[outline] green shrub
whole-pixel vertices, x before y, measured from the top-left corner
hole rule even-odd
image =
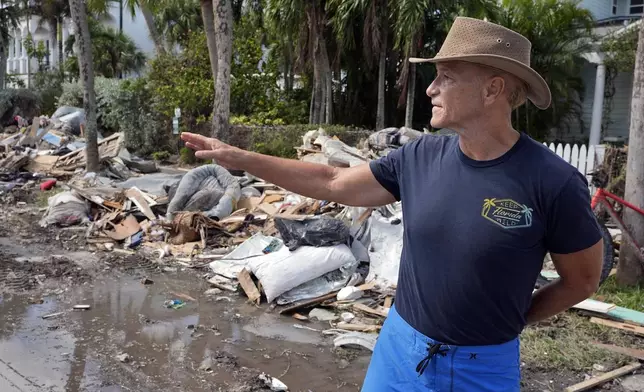
[[[2,89],[0,92],[0,124],[8,123],[14,116],[19,115],[27,119],[30,119],[41,114],[42,101],[39,95],[33,91],[25,89]]]
[[[187,147],[183,147],[180,151],[180,162],[183,164],[193,164],[197,162],[197,159],[193,150]]]
[[[63,85],[65,77],[64,74],[55,70],[53,71],[49,71],[37,72],[34,76],[33,82],[34,90],[40,95],[42,102],[42,114],[51,116],[55,112],[58,107],[58,100],[63,91]]]
[[[158,111],[168,117],[173,117],[175,108],[181,108],[183,121],[190,127],[199,122],[204,122],[212,114],[214,99],[214,88],[205,34],[201,32],[193,32],[187,42],[187,45],[179,55],[169,54],[157,56],[150,64],[149,82],[153,92],[155,104]]]
[[[151,154],[152,159],[156,161],[163,161],[168,159],[172,156],[171,155],[168,151],[156,151]]]
[[[97,120],[100,131],[106,134],[114,132],[124,132],[125,138],[125,145],[133,154],[146,155],[164,148],[169,148],[171,134],[170,119],[157,111],[152,91],[149,87],[147,79],[143,78],[121,80],[98,77],[95,81],[97,108]],[[64,84],[62,94],[58,100],[58,106],[66,105],[82,107],[82,85],[78,82]]]
[[[118,79],[110,79],[102,77],[95,77],[95,86],[97,113],[97,123],[100,131],[107,134],[119,131],[119,120],[118,116],[115,112],[117,99],[122,81]],[[63,90],[58,102],[58,106],[68,105],[67,106],[83,107],[83,87],[80,81],[70,82],[66,83],[62,85]]]

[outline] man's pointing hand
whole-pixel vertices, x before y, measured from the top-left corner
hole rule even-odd
[[[218,164],[230,168],[233,163],[233,159],[235,155],[241,152],[238,148],[226,144],[214,138],[210,138],[197,134],[185,132],[181,134],[181,139],[185,142],[187,147],[195,151],[195,157],[202,159],[211,159]]]

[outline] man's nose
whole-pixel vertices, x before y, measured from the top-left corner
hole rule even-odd
[[[436,86],[436,80],[434,80],[428,87],[426,91],[426,95],[431,98],[434,96],[435,96],[438,94],[438,90]]]

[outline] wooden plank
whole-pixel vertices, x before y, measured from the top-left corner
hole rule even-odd
[[[615,308],[617,306],[614,304],[610,304],[595,300],[591,299],[587,299],[573,306],[573,308],[585,310],[597,313],[607,314],[610,310]]]
[[[339,322],[336,326],[336,328],[348,331],[367,332],[377,332],[383,327],[379,325],[356,324],[352,324],[344,322]]]
[[[243,290],[246,294],[250,301],[259,304],[261,299],[261,295],[259,291],[253,281],[247,269],[243,268],[237,275],[237,278]]]
[[[590,321],[593,323],[610,327],[633,333],[644,337],[644,327],[637,326],[629,324],[616,321],[608,320],[595,317],[591,317]]]
[[[365,313],[377,316],[386,318],[388,315],[388,311],[381,307],[373,308],[371,308],[361,303],[354,303],[353,306],[354,309],[361,311]]]
[[[607,314],[611,318],[619,320],[624,322],[628,322],[633,323],[637,325],[644,326],[644,313],[634,310],[622,307],[616,306],[616,307],[608,311]]]
[[[576,392],[585,391],[595,387],[603,384],[614,379],[630,373],[640,368],[641,368],[642,364],[638,363],[633,363],[596,377],[590,379],[566,388],[564,392]]]
[[[392,306],[393,302],[393,298],[391,296],[387,296],[385,299],[384,306],[385,309],[390,309]]]
[[[289,313],[293,311],[305,308],[314,306],[325,301],[330,300],[335,298],[339,290],[322,296],[300,302],[289,306],[280,310],[279,312],[280,314]]]
[[[644,360],[644,350],[640,349],[624,347],[619,346],[610,344],[605,344],[597,342],[594,342],[593,345],[600,348],[616,353],[632,357],[640,360]]]

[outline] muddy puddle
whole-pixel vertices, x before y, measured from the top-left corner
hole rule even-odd
[[[204,280],[192,273],[119,273],[112,271],[86,282],[61,288],[56,294],[43,296],[33,294],[1,294],[0,303],[0,392],[59,391],[71,392],[154,391],[266,391],[258,377],[263,372],[280,379],[293,391],[358,391],[369,360],[369,352],[359,349],[335,350],[331,338],[309,329],[294,328],[294,323],[321,330],[329,327],[321,323],[303,323],[286,316],[280,316],[265,306],[257,307],[246,303],[234,293],[204,294],[210,287]],[[176,309],[164,306],[165,301],[174,299],[185,300],[185,306]],[[74,305],[89,305],[90,310],[73,310]],[[143,284],[140,279],[145,275],[153,284]]]

